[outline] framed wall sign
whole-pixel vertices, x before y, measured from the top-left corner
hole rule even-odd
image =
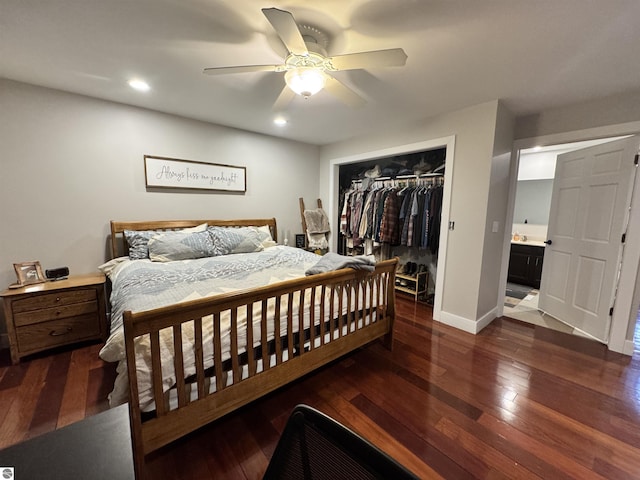
[[[226,191],[246,193],[246,168],[235,166],[169,158],[144,155],[146,188],[153,188],[193,189]]]

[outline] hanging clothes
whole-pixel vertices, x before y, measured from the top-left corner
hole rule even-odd
[[[430,250],[434,254],[438,252],[443,189],[442,185],[424,185],[428,180],[420,179],[420,185],[416,179],[409,179],[406,186],[401,188],[396,185],[396,181],[375,181],[364,191],[358,183],[344,193],[340,217],[340,232],[347,240],[348,248],[364,247],[365,242],[368,251],[377,246],[384,245],[400,245]]]

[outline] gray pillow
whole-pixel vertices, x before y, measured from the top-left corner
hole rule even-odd
[[[209,226],[208,230],[213,242],[215,256],[237,253],[247,253],[256,252],[264,250],[263,241],[266,241],[266,234],[255,227],[221,227]]]
[[[144,259],[149,258],[148,245],[149,239],[153,236],[159,233],[159,232],[151,230],[147,231],[135,231],[125,230],[123,233],[129,246],[129,258],[133,260]]]
[[[214,250],[214,246],[210,235],[207,231],[199,232],[170,231],[168,232],[158,233],[149,239],[148,243],[149,257],[152,261],[163,262],[191,259],[213,256]]]
[[[129,246],[129,259],[134,260],[145,259],[149,258],[148,241],[155,235],[166,232],[162,230],[142,230],[140,231],[124,230],[123,234]],[[181,232],[202,232],[206,231],[208,225],[204,223],[194,227],[186,228],[178,231]]]

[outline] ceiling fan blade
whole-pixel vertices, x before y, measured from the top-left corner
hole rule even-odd
[[[363,107],[367,101],[354,91],[333,77],[328,75],[327,78],[324,89],[329,93],[334,96],[347,105],[353,107]]]
[[[376,67],[404,66],[408,57],[402,48],[372,51],[349,54],[335,56],[328,59],[336,70],[343,70],[364,69]]]
[[[243,66],[216,67],[204,68],[203,73],[209,75],[215,75],[230,74],[254,72],[259,72],[263,71],[272,72],[284,71],[285,67],[282,65],[247,65]]]
[[[307,56],[308,52],[306,45],[292,14],[289,12],[275,8],[263,8],[262,11],[275,30],[290,53],[297,55]]]
[[[286,108],[296,95],[286,84],[275,102],[272,108],[273,111],[282,111],[286,109]]]

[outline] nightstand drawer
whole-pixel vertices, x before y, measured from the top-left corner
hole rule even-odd
[[[95,314],[76,317],[72,317],[20,327],[16,329],[19,351],[25,352],[37,351],[46,348],[63,345],[85,339],[93,338],[100,335],[100,324]]]
[[[105,278],[103,274],[72,275],[67,279],[8,289],[0,293],[4,310],[12,363],[16,364],[23,357],[51,348],[87,340],[105,340],[108,330],[106,312],[105,290],[104,286]]]
[[[57,292],[31,296],[27,298],[17,299],[13,301],[13,311],[14,315],[18,313],[80,303],[87,302],[96,301],[96,289],[75,289],[77,290],[61,291]]]
[[[14,325],[18,327],[45,322],[69,317],[73,317],[97,312],[98,306],[96,300],[87,302],[67,305],[62,305],[52,308],[47,308],[19,313],[14,314]]]

